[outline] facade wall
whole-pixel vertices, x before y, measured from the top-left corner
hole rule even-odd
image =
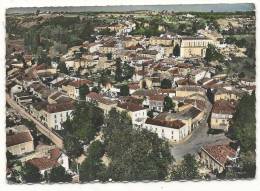
[[[65,111],[54,113],[47,113],[47,117],[46,121],[48,128],[51,128],[57,130],[62,130],[62,123],[64,123],[70,116],[71,118],[71,112],[74,110],[67,110],[69,111]]]
[[[222,166],[210,157],[206,152],[202,150],[201,153],[201,162],[206,166],[213,171],[216,170],[220,173],[224,170],[224,167]]]
[[[148,130],[157,134],[159,138],[162,138],[170,140],[168,141],[178,142],[182,140],[189,135],[188,127],[189,126],[185,125],[181,128],[180,129],[176,129],[160,126],[148,124],[145,124],[143,128]]]
[[[33,141],[29,141],[29,142],[22,143],[17,145],[12,145],[14,146],[7,147],[7,150],[13,154],[14,155],[21,155],[25,153],[28,153],[34,151],[34,146]]]
[[[229,124],[230,120],[232,117],[232,115],[226,114],[218,114],[212,113],[211,120],[211,128],[216,129],[221,129],[225,131],[227,131],[230,125]]]

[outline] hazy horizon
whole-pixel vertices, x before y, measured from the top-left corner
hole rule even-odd
[[[35,12],[38,8],[41,11],[48,11],[57,12],[61,11],[68,12],[118,12],[137,11],[141,10],[156,11],[160,11],[164,10],[178,12],[208,12],[212,11],[217,12],[233,12],[240,11],[244,12],[249,11],[254,11],[256,6],[252,3],[234,3],[232,4],[184,4],[162,5],[115,5],[109,6],[111,5],[105,6],[79,6],[57,7],[20,7],[8,8],[6,11],[7,14],[13,14],[18,13],[22,14]]]

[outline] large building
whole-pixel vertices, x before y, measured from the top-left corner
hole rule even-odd
[[[205,57],[206,53],[206,49],[208,45],[208,44],[212,44],[213,42],[212,40],[205,37],[195,37],[181,36],[183,37],[178,37],[174,39],[173,43],[174,49],[180,49],[175,52],[178,52],[180,54],[174,56],[179,56],[184,58],[197,57]]]
[[[184,123],[180,120],[168,121],[163,120],[155,119],[148,118],[145,122],[144,127],[144,129],[146,129],[157,134],[159,138],[162,138],[167,139],[173,142],[178,142],[182,140],[188,136],[191,132],[189,129],[188,125]]]

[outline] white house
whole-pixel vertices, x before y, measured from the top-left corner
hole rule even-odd
[[[170,141],[174,142],[178,142],[182,140],[188,136],[189,134],[189,130],[188,125],[187,125],[180,120],[168,121],[156,119],[148,118],[146,120],[143,128],[155,133],[157,133],[158,137],[160,138],[167,139]]]
[[[12,99],[13,98],[14,100],[14,94],[18,93],[23,91],[23,87],[21,85],[17,84],[15,85],[10,89],[10,94]]]
[[[132,103],[118,103],[118,105],[116,107],[117,110],[121,112],[123,111],[127,112],[129,116],[132,120],[132,124],[134,128],[137,128],[142,127],[145,122],[145,121],[147,118],[147,109],[139,105]]]

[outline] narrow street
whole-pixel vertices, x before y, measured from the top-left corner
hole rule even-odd
[[[10,97],[7,93],[6,96],[6,102],[14,109],[24,117],[32,121],[36,124],[36,128],[43,134],[47,137],[55,144],[60,148],[63,148],[63,141],[61,137],[56,134],[46,127],[33,117],[20,106],[12,99]]]

